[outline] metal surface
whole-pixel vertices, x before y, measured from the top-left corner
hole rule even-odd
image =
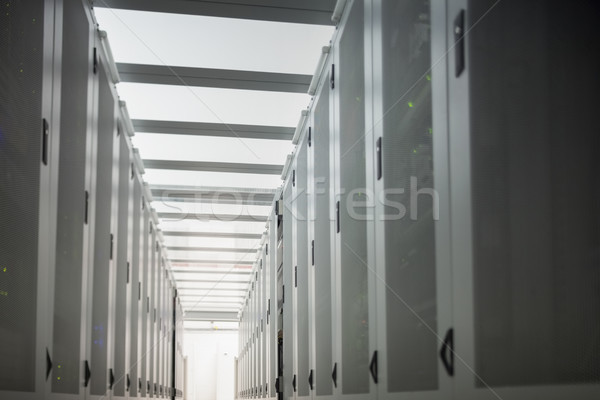
[[[220,162],[203,162],[185,161],[163,160],[151,160],[145,159],[143,162],[144,167],[148,169],[186,170],[187,171],[206,171],[219,172],[238,173],[261,174],[267,174],[280,175],[284,165],[262,164],[228,163]]]
[[[132,121],[135,132],[153,133],[204,136],[229,137],[256,139],[281,140],[291,140],[293,136],[295,128],[291,127],[251,125],[211,123],[199,122],[168,121],[150,120],[141,120],[137,119]]]
[[[188,219],[195,219],[201,221],[206,221],[213,220],[211,221],[236,222],[266,222],[267,218],[266,216],[253,215],[217,214],[213,213],[207,214],[185,213],[158,213],[158,217],[166,221],[176,220],[177,221]]]
[[[311,75],[306,75],[262,72],[231,70],[152,65],[118,63],[117,67],[122,82],[128,82],[169,85],[178,85],[202,87],[209,87],[229,89],[271,91],[297,93],[306,93],[310,85]]]
[[[281,22],[327,25],[332,25],[331,17],[335,4],[335,0],[304,0],[301,4],[293,0],[238,0],[234,1],[226,0],[197,0],[193,1],[179,0],[171,0],[167,3],[160,0],[102,0],[98,6],[134,10],[209,16],[218,17],[248,19]]]
[[[205,252],[213,252],[234,253],[251,253],[256,251],[258,249],[244,248],[232,248],[210,247],[191,247],[175,246],[167,247],[167,250],[174,251],[182,251]],[[170,270],[175,271],[175,269],[173,268]]]
[[[238,321],[238,312],[222,312],[200,311],[195,311],[191,310],[186,312],[186,321]]]
[[[201,264],[223,264],[244,265],[252,265],[254,261],[231,260],[215,260],[193,259],[168,259],[173,263],[178,263]]]
[[[252,239],[259,239],[263,236],[261,234],[243,233],[232,233],[210,232],[192,232],[170,231],[164,231],[163,234],[165,236],[190,237],[202,237],[225,238]]]
[[[223,204],[258,205],[262,205],[267,206],[272,204],[274,191],[270,190],[254,189],[221,188],[209,187],[179,186],[162,186],[152,186],[151,190],[154,197],[155,201],[180,201],[206,203]]]

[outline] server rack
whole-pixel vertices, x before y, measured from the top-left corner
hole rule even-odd
[[[268,284],[269,296],[267,304],[267,318],[269,330],[268,345],[269,356],[268,375],[268,398],[273,399],[277,398],[277,392],[275,384],[278,376],[277,369],[277,365],[278,359],[277,355],[278,348],[277,344],[278,328],[277,279],[278,262],[277,258],[278,222],[278,217],[273,208],[268,221],[269,229],[269,238],[266,250],[268,261],[269,286]],[[274,196],[277,200],[281,195],[278,190]]]
[[[598,192],[594,182],[599,146],[592,127],[598,79],[589,80],[584,73],[570,80],[573,69],[596,70],[598,61],[591,58],[598,45],[585,39],[597,34],[598,5],[584,1],[567,9],[558,2],[477,1],[453,0],[439,2],[419,1],[365,0],[346,2],[309,111],[314,149],[308,150],[308,186],[315,192],[305,197],[310,217],[307,244],[297,211],[305,208],[299,196],[306,142],[300,141],[282,188],[284,205],[276,199],[270,223],[271,243],[277,244],[282,233],[283,285],[273,279],[270,290],[283,298],[282,353],[271,355],[284,399],[300,396],[292,383],[301,373],[305,354],[316,379],[311,396],[326,398],[465,399],[596,398],[600,393],[598,369],[598,282]],[[295,266],[302,273],[302,256],[315,239],[315,267],[308,270],[308,351],[303,351],[303,292],[299,287],[289,303],[289,285],[295,282]],[[362,202],[361,214],[346,208],[348,199]],[[579,150],[566,153],[576,130]],[[283,213],[283,232],[274,220]],[[562,32],[550,28],[566,20]],[[326,191],[318,191],[324,174]],[[292,198],[295,204],[289,210],[285,201]],[[562,104],[567,97],[581,100]],[[279,345],[272,336],[269,348]],[[354,152],[354,161],[344,160]],[[573,201],[576,211],[566,205]]]
[[[451,52],[448,61],[450,160],[452,238],[462,235],[452,242],[454,343],[462,359],[455,364],[455,392],[457,397],[487,399],[493,396],[519,398],[596,398],[600,392],[597,315],[600,304],[598,257],[598,193],[596,184],[591,188],[585,183],[597,181],[599,141],[589,128],[595,125],[597,79],[583,80],[584,71],[598,69],[597,44],[585,39],[598,34],[596,19],[600,12],[597,4],[585,1],[564,8],[557,2],[506,2],[495,5],[489,2],[448,1],[446,30],[450,43],[458,42],[458,50]],[[516,18],[508,30],[502,22],[516,15],[539,15],[540,19]],[[572,142],[572,132],[577,132],[578,152],[566,151]],[[560,35],[551,28],[558,21],[564,22]],[[562,104],[566,98],[577,98],[577,105],[569,102]],[[476,33],[460,36],[461,28]]]
[[[58,158],[58,142],[56,135],[60,128],[59,114],[51,106],[53,101],[60,100],[60,90],[53,91],[53,83],[57,78],[54,72],[56,58],[60,56],[60,49],[55,49],[51,39],[55,30],[54,12],[56,7],[53,1],[33,1],[26,4],[8,3],[14,7],[0,16],[0,24],[3,34],[0,40],[0,170],[0,215],[3,222],[0,231],[0,340],[2,344],[0,351],[3,360],[12,360],[0,366],[0,396],[17,399],[30,399],[43,397],[52,353],[51,331],[46,317],[53,314],[48,302],[53,296],[52,289],[47,283],[53,279],[54,246],[47,239],[55,233],[56,209],[55,211]]]
[[[84,384],[87,388],[86,397],[98,399],[106,395],[110,385],[110,355],[112,319],[111,308],[114,273],[115,231],[114,227],[115,213],[113,206],[116,173],[115,162],[119,155],[114,152],[119,147],[116,143],[119,106],[115,85],[117,78],[111,72],[111,61],[101,42],[100,32],[96,31],[96,43],[94,61],[94,132],[92,159],[92,168],[89,216],[92,226],[90,248],[91,269],[88,275],[87,292],[90,302],[87,307],[88,329],[86,336],[88,343],[86,358],[87,363],[84,367]]]
[[[294,277],[295,310],[294,315],[296,327],[295,334],[296,339],[294,356],[295,362],[296,393],[299,400],[306,400],[310,398],[309,369],[309,320],[308,279],[309,257],[310,247],[308,243],[308,153],[308,137],[310,127],[308,123],[309,118],[306,118],[298,144],[295,168],[293,172],[293,185],[295,189],[293,214],[294,213],[295,254]]]
[[[59,148],[56,154],[57,182],[56,199],[46,207],[57,211],[55,233],[48,235],[45,240],[54,243],[54,278],[48,280],[52,294],[49,304],[53,316],[49,338],[52,344],[49,348],[50,371],[45,395],[49,398],[81,398],[84,388],[81,383],[84,361],[87,357],[87,344],[86,335],[89,330],[86,315],[89,303],[86,294],[86,285],[90,268],[89,256],[91,224],[89,207],[92,190],[92,148],[94,131],[92,116],[94,92],[93,50],[97,40],[90,8],[87,2],[74,2],[66,4],[57,1],[53,16],[56,25],[54,49],[56,58],[70,61],[60,62],[55,81],[56,93],[52,102],[61,105],[55,108],[60,116],[59,126],[54,129],[53,141]]]
[[[372,286],[374,279],[371,258],[372,219],[368,216],[372,212],[368,205],[367,180],[369,152],[365,135],[369,132],[366,128],[367,110],[365,99],[367,88],[365,81],[365,46],[369,23],[370,1],[353,1],[348,4],[332,47],[333,55],[330,86],[333,98],[334,134],[334,193],[336,204],[336,236],[335,240],[336,276],[336,311],[335,315],[337,340],[334,346],[334,361],[337,365],[337,397],[351,399],[369,399],[374,397],[376,388],[371,377],[376,370],[373,366],[377,363],[373,333],[376,323],[373,311],[374,293]]]
[[[335,254],[332,250],[335,231],[334,219],[335,211],[333,197],[333,145],[332,147],[333,120],[330,116],[330,112],[333,108],[330,87],[330,74],[332,62],[330,53],[327,57],[313,103],[314,107],[311,114],[312,168],[310,187],[312,191],[311,206],[313,210],[311,221],[312,237],[311,251],[313,278],[309,280],[314,289],[310,299],[315,303],[311,307],[311,321],[314,327],[311,331],[311,351],[314,356],[311,365],[314,375],[314,394],[316,398],[330,399],[333,395],[334,383],[331,375],[334,370],[333,351],[333,340],[335,328],[333,323],[335,283],[333,277],[335,261]]]

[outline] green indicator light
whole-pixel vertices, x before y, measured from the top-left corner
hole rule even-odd
[[[59,380],[60,382],[61,378],[60,376],[56,378],[58,379],[56,380]]]
[[[8,292],[6,291],[0,291],[0,295],[3,296],[8,297]]]
[[[432,134],[432,128],[429,128],[429,133]]]
[[[409,108],[413,108],[414,107],[414,103],[412,101],[408,102],[408,104]]]
[[[417,150],[415,149],[413,149],[413,154],[417,154]]]
[[[5,266],[3,269],[3,272],[7,272],[7,268]]]
[[[59,370],[61,367],[61,365],[58,365]]]
[[[431,81],[431,76],[429,75],[426,76],[427,81]]]

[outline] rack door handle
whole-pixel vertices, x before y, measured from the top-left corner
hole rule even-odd
[[[377,361],[378,356],[378,352],[374,351],[369,367],[370,372],[373,379],[374,383],[378,384],[378,359]]]
[[[337,388],[337,363],[334,363],[334,365],[332,373],[332,379],[335,387]]]
[[[91,377],[91,370],[90,368],[89,363],[86,359],[84,367],[84,387],[88,387]]]
[[[453,332],[453,328],[449,328],[447,332],[444,339],[440,352],[440,357],[443,364],[449,376],[454,376],[454,353]]]
[[[311,390],[313,390],[313,369],[311,369],[309,374],[308,381],[310,389]]]
[[[51,357],[48,349],[46,349],[46,379],[47,381],[51,373],[53,366],[52,358]]]
[[[109,371],[109,389],[112,390],[115,382],[115,378],[114,373],[112,368],[110,368]]]

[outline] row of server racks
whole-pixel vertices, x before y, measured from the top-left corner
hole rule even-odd
[[[297,145],[284,170],[284,183],[273,206],[241,318],[236,397],[240,398],[299,399],[505,399],[599,399],[600,395],[600,141],[596,114],[599,106],[598,5],[591,1],[565,2],[544,0],[348,0],[315,80],[319,84],[296,132]]]
[[[124,103],[119,100],[115,86],[118,75],[104,32],[98,31],[91,4],[86,0],[37,0],[19,1],[7,0],[1,4],[0,28],[0,398],[17,400],[40,399],[91,399],[174,398],[182,396],[182,312],[173,279],[168,272],[156,213],[151,208],[151,194],[142,179],[143,167],[131,142],[133,131]]]

